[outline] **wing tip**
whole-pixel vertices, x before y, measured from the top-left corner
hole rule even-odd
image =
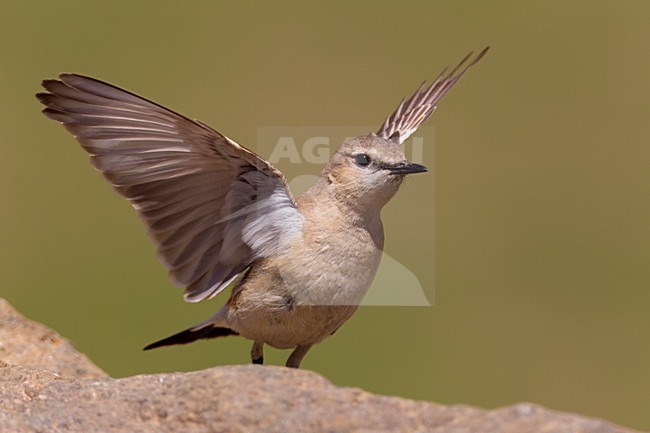
[[[412,96],[408,99],[406,110],[402,113],[404,103],[404,99],[393,113],[386,118],[376,135],[390,140],[396,133],[400,136],[400,144],[407,140],[410,135],[415,132],[420,125],[436,110],[437,104],[464,74],[468,69],[474,65],[484,57],[490,49],[490,46],[485,46],[475,58],[468,63],[466,62],[474,55],[474,51],[470,51],[457,65],[449,74],[445,76],[449,67],[445,67],[437,77],[428,87],[424,87],[426,81],[421,84]],[[432,105],[431,110],[425,115],[416,124],[411,120],[406,121],[406,125],[401,124],[408,115],[410,113],[425,105]],[[411,130],[407,134],[406,130]]]

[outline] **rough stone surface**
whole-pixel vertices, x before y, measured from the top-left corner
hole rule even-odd
[[[10,364],[52,371],[63,376],[80,378],[89,377],[103,377],[108,376],[85,356],[77,351],[71,343],[54,331],[21,315],[4,299],[0,297],[0,360]]]
[[[522,404],[491,411],[465,406],[447,406],[371,394],[358,389],[337,387],[313,372],[276,367],[254,365],[218,367],[198,372],[146,375],[117,379],[107,377],[85,378],[58,375],[50,371],[0,362],[0,431],[17,433],[26,432],[184,432],[255,433],[344,432],[371,433],[419,432],[464,433],[476,432],[503,433],[555,432],[562,433],[622,433],[631,431],[600,420],[552,411],[536,405]],[[43,350],[49,350],[47,342]]]

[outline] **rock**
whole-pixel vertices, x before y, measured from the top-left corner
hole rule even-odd
[[[0,430],[15,432],[255,432],[357,432],[361,433],[400,432],[487,432],[494,433],[561,432],[574,433],[585,432],[612,433],[629,431],[602,421],[551,411],[539,406],[527,404],[491,411],[464,406],[448,406],[375,395],[357,389],[337,387],[313,372],[268,366],[247,365],[219,367],[197,372],[137,376],[123,379],[74,379],[58,377],[48,372],[9,366],[0,369],[0,391],[3,396],[0,406]]]
[[[84,355],[78,352],[71,343],[54,331],[38,323],[31,321],[20,314],[5,300],[0,297],[0,360],[10,364],[47,370],[63,376],[80,378],[89,377],[107,377],[105,373],[95,365]]]
[[[145,375],[119,379],[106,377],[84,378],[56,374],[46,370],[0,363],[0,432],[141,432],[217,432],[230,433],[325,432],[392,433],[397,432],[484,433],[526,433],[530,432],[613,433],[632,432],[600,420],[552,411],[536,405],[523,404],[492,411],[465,406],[449,406],[376,395],[358,389],[337,387],[316,373],[279,367],[251,365],[218,367],[198,372]],[[69,352],[52,352],[46,339],[43,350],[69,357]]]

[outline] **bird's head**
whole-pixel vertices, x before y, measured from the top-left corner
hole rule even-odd
[[[331,188],[338,200],[352,207],[363,210],[378,211],[393,197],[407,174],[418,173],[427,171],[425,166],[408,162],[401,146],[435,110],[439,101],[449,92],[465,73],[487,53],[489,47],[483,50],[472,60],[468,61],[474,53],[469,53],[448,75],[446,67],[431,84],[422,83],[415,93],[408,99],[403,100],[392,114],[388,116],[378,131],[369,135],[347,139],[334,155],[322,173],[319,185],[326,183]]]
[[[356,137],[347,139],[332,157],[321,176],[335,192],[337,197],[356,207],[357,205],[367,209],[381,209],[396,193],[405,176],[409,174],[426,172],[427,168],[421,165],[408,162],[402,146],[397,142],[371,134],[367,136]]]

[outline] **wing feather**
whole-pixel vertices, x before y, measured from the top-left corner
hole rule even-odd
[[[451,89],[461,77],[487,53],[488,46],[471,61],[466,64],[473,53],[469,53],[449,74],[445,75],[448,68],[444,69],[428,87],[424,81],[408,100],[402,99],[396,110],[386,119],[376,135],[380,137],[393,140],[401,144],[409,138],[417,129],[435,110],[439,102]]]
[[[98,80],[74,74],[61,74],[58,80],[44,80],[43,85],[47,92],[36,95],[46,107],[43,111],[46,116],[63,124],[90,154],[92,165],[101,171],[119,193],[130,201],[148,229],[150,237],[157,247],[160,260],[168,268],[171,281],[185,288],[185,300],[198,301],[216,295],[259,257],[281,253],[289,241],[301,231],[302,219],[282,174],[265,160],[199,121],[194,121],[134,94]]]

